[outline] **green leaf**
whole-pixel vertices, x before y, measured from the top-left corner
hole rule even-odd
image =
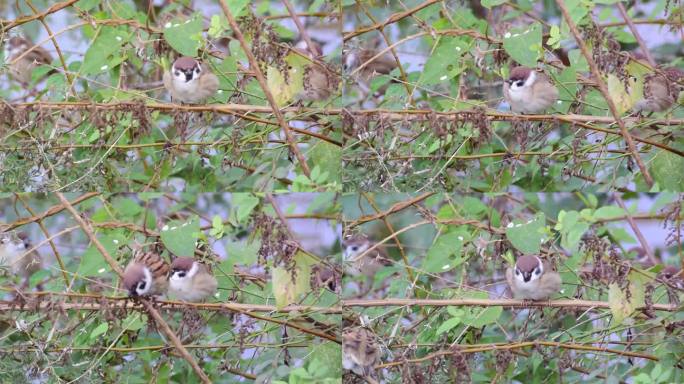
[[[421,84],[429,85],[441,83],[448,84],[449,80],[455,77],[463,71],[466,67],[461,63],[460,56],[469,50],[469,44],[464,41],[464,38],[458,37],[442,37],[437,44],[437,45],[425,64],[420,80]]]
[[[312,164],[316,164],[322,172],[329,172],[327,173],[333,177],[329,181],[340,183],[341,181],[341,172],[340,168],[342,151],[340,147],[337,146],[324,141],[318,141],[308,152],[308,154]],[[312,179],[316,181],[316,179],[312,174]]]
[[[163,34],[165,39],[172,48],[183,55],[193,57],[197,56],[198,50],[201,46],[202,38],[202,19],[197,15],[192,18],[184,21],[182,21],[177,19],[165,25]]]
[[[272,270],[272,278],[273,294],[275,298],[277,308],[282,308],[288,305],[297,303],[300,296],[310,291],[311,262],[308,256],[300,251],[294,256],[295,264],[293,272],[281,267],[274,267]],[[294,279],[291,277],[294,272]]]
[[[650,171],[653,178],[660,186],[662,190],[679,191],[684,190],[684,162],[684,158],[678,155],[665,150],[659,150],[653,158],[650,164]]]
[[[491,8],[505,3],[507,1],[505,0],[482,0],[481,3],[481,5],[489,9],[491,9]]]
[[[450,330],[455,327],[461,323],[461,318],[457,317],[452,317],[444,322],[440,325],[436,332],[437,335],[439,335]]]
[[[458,229],[441,235],[430,248],[423,263],[422,269],[430,273],[439,273],[448,271],[460,265],[465,260],[462,254],[462,248],[465,241],[467,241],[469,234],[464,228]]]
[[[506,236],[513,246],[520,251],[526,254],[530,254],[539,253],[542,243],[546,240],[546,236],[543,230],[545,226],[545,216],[543,213],[539,213],[531,220],[525,222],[518,219],[508,224],[506,231]]]
[[[464,312],[463,321],[464,324],[474,327],[481,327],[496,322],[503,312],[503,307],[499,306],[495,307],[471,307],[473,306],[463,308]],[[466,297],[473,299],[488,299],[488,293],[484,292],[468,291]]]
[[[250,216],[255,207],[260,203],[260,199],[250,193],[236,193],[232,195],[233,199],[233,209],[231,213],[231,221],[238,223],[244,223],[246,219]]]
[[[516,61],[522,65],[533,68],[537,66],[537,61],[540,56],[542,40],[542,29],[540,24],[536,22],[530,26],[523,28],[516,28],[505,33],[503,41],[504,50]]]
[[[601,220],[610,219],[623,216],[625,215],[625,211],[621,208],[616,206],[605,206],[598,209],[594,212],[593,217],[596,220]]]
[[[173,220],[164,225],[160,232],[160,236],[163,244],[170,252],[179,257],[193,257],[200,230],[199,220],[195,217],[191,217],[188,221]]]
[[[83,64],[81,67],[81,73],[85,75],[93,75],[108,71],[112,69],[123,61],[123,53],[121,49],[124,43],[128,42],[129,38],[128,34],[117,28],[105,26],[101,28],[95,40],[88,49],[84,57]]]
[[[109,328],[108,323],[103,323],[99,325],[91,332],[90,337],[91,340],[96,338],[101,335],[107,332],[108,328]]]

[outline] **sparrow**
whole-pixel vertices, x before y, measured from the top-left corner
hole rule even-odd
[[[378,271],[385,267],[392,265],[391,260],[382,246],[378,247],[367,253],[364,252],[376,244],[363,235],[355,234],[356,235],[346,236],[342,243],[343,249],[343,256],[346,263],[345,270],[349,275],[356,276],[362,275],[366,276],[368,287],[364,293],[367,293],[372,287],[373,278]]]
[[[7,41],[6,54],[9,65],[9,74],[18,81],[23,84],[30,84],[32,73],[34,69],[41,65],[52,63],[52,56],[42,47],[34,47],[34,44],[28,39],[18,36],[13,36]],[[31,48],[34,48],[20,59],[19,58]]]
[[[670,68],[662,68],[659,73],[653,73],[647,74],[644,78],[643,98],[636,102],[633,109],[637,112],[661,112],[670,108],[677,100],[679,95],[684,89],[684,85],[680,84],[684,81],[684,70],[672,67]]]
[[[144,296],[156,296],[163,295],[166,291],[168,286],[169,264],[158,254],[154,252],[140,252],[127,266],[124,271],[123,278],[123,285],[131,297]]]
[[[23,278],[28,278],[34,273],[42,268],[42,259],[40,255],[36,250],[26,253],[32,246],[27,234],[23,232],[16,232],[3,233],[0,234],[0,265],[8,268],[11,274],[20,276]]]
[[[678,268],[672,265],[668,265],[660,271],[659,275],[658,275],[661,279],[666,280],[671,284],[681,290],[684,290],[684,273]]]
[[[345,369],[350,370],[356,374],[370,380],[376,376],[374,366],[381,363],[381,350],[374,334],[368,329],[360,327],[347,329],[343,332],[342,339],[343,357],[342,364]]]
[[[547,75],[540,71],[531,69],[523,66],[519,66],[512,69],[508,78],[503,85],[503,92],[504,98],[511,108],[512,112],[533,114],[542,112],[554,104],[558,97],[558,91]]]
[[[320,46],[315,43],[314,47],[310,49],[305,41],[301,41],[295,45],[295,49],[312,60],[310,63],[304,67],[303,84],[303,90],[297,96],[298,100],[309,101],[322,101],[328,99],[338,88],[339,82],[339,78],[336,73],[326,66],[322,59],[321,50]]]
[[[362,49],[353,49],[343,52],[343,71],[350,74],[362,65],[366,64],[359,72],[354,75],[354,80],[360,89],[364,100],[370,91],[370,83],[372,78],[380,74],[388,74],[397,67],[397,61],[389,54],[384,54],[370,62],[367,62],[379,53],[374,49]],[[379,94],[383,94],[389,85],[385,85],[376,92]]]
[[[217,92],[219,84],[219,79],[207,68],[203,67],[202,63],[191,57],[184,56],[175,60],[170,70],[164,73],[163,78],[164,85],[171,95],[173,101],[177,100],[183,103],[189,103],[194,104],[199,103],[212,96]]]
[[[196,302],[202,301],[216,293],[218,284],[216,279],[211,272],[208,266],[197,261],[190,257],[179,257],[174,259],[171,265],[171,274],[169,280],[169,293],[183,301]]]
[[[524,255],[517,259],[515,267],[506,269],[506,279],[516,299],[544,300],[549,298],[553,294],[559,291],[562,281],[560,275],[554,271],[536,255]]]

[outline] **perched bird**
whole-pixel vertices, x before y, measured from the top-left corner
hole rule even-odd
[[[348,274],[355,276],[362,275],[366,276],[368,286],[363,294],[368,292],[372,287],[372,282],[376,273],[383,268],[392,265],[391,259],[388,256],[385,249],[381,246],[376,248],[369,252],[365,252],[376,244],[362,235],[355,234],[347,237],[343,240],[343,256],[346,263],[345,270]]]
[[[217,92],[219,84],[219,79],[212,73],[210,69],[203,67],[202,63],[191,57],[184,56],[175,60],[170,70],[164,73],[163,78],[164,85],[171,95],[173,101],[177,100],[183,103],[199,103],[212,96]]]
[[[321,48],[317,45],[310,49],[305,41],[301,41],[294,46],[298,51],[312,60],[304,69],[303,80],[303,89],[297,96],[298,99],[306,101],[320,101],[328,99],[338,89],[339,83],[339,77],[329,68],[325,64],[322,60],[321,52]]]
[[[684,290],[684,275],[679,268],[672,265],[668,265],[660,271],[658,276],[662,279],[667,281],[674,286],[681,290]]]
[[[216,279],[206,265],[199,262],[190,257],[179,257],[174,259],[171,265],[171,275],[169,279],[169,293],[181,300],[193,302],[201,301],[211,296],[216,292],[218,284]]]
[[[558,98],[558,91],[547,75],[540,71],[530,69],[527,67],[519,66],[512,69],[508,79],[504,82],[503,89],[504,98],[510,106],[513,112],[534,114],[542,112],[555,103]]]
[[[23,278],[27,278],[37,271],[42,268],[42,259],[39,253],[35,250],[28,253],[26,251],[32,248],[30,241],[26,233],[14,232],[0,233],[0,265],[8,268],[11,274],[20,276]]]
[[[381,350],[374,334],[368,329],[361,327],[347,329],[343,332],[342,339],[343,357],[342,364],[345,369],[350,370],[360,376],[367,378],[372,378],[376,377],[374,366],[381,362]]]
[[[363,100],[370,92],[370,83],[373,78],[380,74],[388,74],[397,67],[397,62],[391,55],[386,53],[374,59],[373,58],[379,53],[374,49],[362,49],[353,49],[343,52],[343,72],[350,74],[354,73],[356,69],[364,65],[362,69],[355,73],[353,77],[361,91]],[[388,86],[383,86],[376,93],[383,94]],[[374,60],[369,62],[372,59]]]
[[[127,266],[124,271],[123,280],[124,288],[129,292],[129,296],[156,296],[163,295],[166,291],[168,286],[169,264],[158,254],[154,252],[140,252]]]
[[[670,68],[662,68],[659,73],[650,73],[644,77],[643,99],[636,102],[633,109],[637,112],[647,111],[648,112],[661,112],[670,108],[677,100],[680,92],[684,90],[684,85],[681,84],[684,82],[684,70],[672,67]]]
[[[543,300],[547,299],[553,294],[559,291],[562,281],[560,275],[554,271],[537,256],[533,255],[526,255],[517,259],[515,267],[506,269],[506,278],[515,298],[520,299]]]
[[[6,54],[9,64],[9,74],[16,80],[25,85],[30,83],[33,70],[41,65],[52,63],[52,57],[43,47],[35,47],[29,53],[25,53],[35,45],[32,42],[25,38],[18,36],[12,36],[7,42]]]

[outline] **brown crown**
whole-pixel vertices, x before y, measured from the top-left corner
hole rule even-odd
[[[539,265],[539,261],[536,255],[524,255],[517,259],[516,265],[518,269],[522,272],[531,272]]]
[[[528,77],[532,70],[530,68],[522,66],[519,66],[512,69],[509,76],[509,80],[513,82],[520,81],[520,80],[525,81]]]
[[[187,70],[192,69],[197,66],[198,62],[197,60],[191,57],[185,56],[178,58],[174,63],[174,67],[179,70]]]
[[[171,269],[174,270],[182,270],[186,271],[190,270],[194,262],[194,259],[190,257],[179,257],[175,259],[174,259],[171,265]]]

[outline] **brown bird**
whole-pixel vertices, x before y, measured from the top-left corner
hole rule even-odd
[[[377,375],[374,366],[381,363],[381,351],[375,335],[368,329],[361,327],[346,329],[343,333],[343,340],[342,344],[343,350],[343,359],[342,364],[345,369],[350,370],[358,375],[374,382]]]
[[[558,90],[547,75],[540,71],[534,70],[523,66],[519,66],[512,69],[508,78],[503,85],[503,92],[504,98],[510,106],[513,112],[533,114],[542,112],[555,103],[558,98]]]
[[[168,286],[169,264],[158,254],[154,252],[139,252],[124,270],[123,281],[124,288],[128,291],[130,296],[157,296],[165,294]]]
[[[174,259],[171,265],[171,275],[169,279],[169,293],[183,301],[196,302],[201,301],[215,294],[217,289],[218,284],[216,279],[211,272],[208,266],[196,261],[190,257],[179,257]]]
[[[343,53],[343,71],[349,74],[353,74],[358,67],[365,66],[353,75],[354,80],[361,91],[362,99],[365,99],[370,92],[370,83],[373,78],[380,74],[388,74],[397,67],[397,63],[393,56],[387,53],[384,54],[373,60],[373,58],[380,52],[374,49],[362,49],[352,49]],[[387,87],[387,85],[380,88],[376,93],[383,94]]]
[[[659,69],[661,73],[650,73],[644,77],[643,99],[636,102],[633,109],[637,112],[645,111],[650,112],[661,112],[670,108],[677,100],[679,94],[684,90],[684,86],[680,82],[684,81],[684,71],[678,68],[671,67]]]
[[[28,278],[34,273],[42,268],[42,259],[39,253],[35,250],[28,253],[26,252],[33,247],[27,234],[23,232],[13,232],[0,233],[0,266],[7,267],[12,275],[18,275],[24,278]]]
[[[548,299],[551,295],[559,291],[562,281],[560,275],[551,269],[550,265],[543,262],[537,255],[526,255],[518,258],[514,268],[508,268],[506,271],[506,278],[515,298],[521,299],[542,300]]]
[[[184,56],[175,60],[170,70],[164,73],[163,78],[164,85],[171,95],[173,101],[177,101],[194,104],[199,103],[212,96],[217,92],[219,84],[219,79],[212,73],[210,69],[199,61],[191,57]]]
[[[31,51],[24,55],[28,50],[35,46],[30,40],[18,36],[14,36],[8,39],[6,56],[9,60],[9,74],[16,80],[25,85],[30,83],[33,70],[41,65],[52,63],[52,56],[43,47],[34,47]]]
[[[364,275],[367,279],[366,283],[368,286],[362,295],[368,292],[372,287],[373,279],[376,273],[383,268],[392,265],[392,261],[388,256],[384,247],[380,246],[367,253],[366,251],[376,244],[364,236],[359,234],[355,234],[346,237],[343,241],[343,254],[345,262],[345,271],[352,276]]]
[[[329,98],[338,90],[340,81],[339,77],[323,60],[321,47],[317,44],[310,50],[305,41],[300,41],[295,45],[294,49],[311,60],[310,64],[304,66],[303,83],[303,90],[296,96],[298,100],[309,101],[322,101]]]

